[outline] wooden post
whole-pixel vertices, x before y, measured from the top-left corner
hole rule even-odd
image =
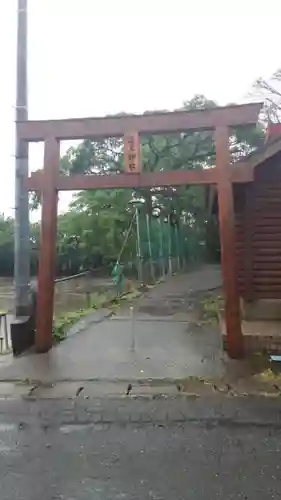
[[[126,173],[140,173],[141,169],[141,154],[140,150],[141,148],[140,141],[140,137],[137,131],[132,133],[125,134],[124,139],[124,165]]]
[[[216,154],[216,163],[218,171],[218,191],[219,213],[221,251],[221,259],[223,275],[225,295],[225,315],[228,353],[231,358],[241,358],[243,355],[243,337],[241,327],[240,302],[239,300],[236,257],[235,232],[235,221],[233,191],[230,175],[229,140],[229,132],[228,127],[222,126],[216,128],[215,132]]]
[[[60,143],[56,138],[50,137],[45,140],[44,165],[44,169],[42,177],[43,184],[42,195],[42,207],[41,228],[40,249],[38,279],[37,305],[35,343],[35,348],[37,352],[46,352],[50,350],[52,346],[52,337],[54,290],[56,249],[57,213],[58,194],[56,188],[56,177],[59,171],[60,155]]]

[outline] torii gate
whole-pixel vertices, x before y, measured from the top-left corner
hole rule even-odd
[[[225,315],[229,356],[233,358],[240,358],[243,354],[243,337],[241,329],[241,320],[236,268],[234,206],[232,184],[249,182],[253,181],[253,169],[241,163],[230,169],[229,142],[229,128],[256,124],[262,103],[253,103],[244,105],[221,107],[205,110],[187,111],[92,118],[38,121],[17,122],[17,130],[20,138],[28,142],[44,142],[44,168],[25,180],[28,190],[41,192],[42,199],[41,236],[40,248],[36,321],[35,346],[37,352],[48,352],[52,346],[52,333],[56,247],[58,190],[80,190],[177,186],[191,184],[216,184],[218,189],[221,256],[225,295]],[[216,150],[216,164],[214,168],[196,171],[178,171],[147,173],[141,173],[140,148],[140,135],[184,132],[188,130],[214,130]],[[126,173],[102,175],[82,175],[64,176],[59,174],[60,158],[60,140],[99,139],[109,137],[124,137]]]

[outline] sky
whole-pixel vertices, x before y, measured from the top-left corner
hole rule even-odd
[[[280,45],[281,0],[268,0],[260,3],[254,0],[122,0],[28,0],[28,55],[29,119],[65,118],[111,114],[123,111],[140,113],[146,110],[178,108],[196,93],[201,93],[223,105],[232,102],[245,102],[252,83],[259,76],[268,76],[281,65]],[[1,177],[0,188],[0,212],[13,216],[14,198],[14,132],[16,69],[16,20],[17,0],[0,0],[0,60],[2,65],[0,89]],[[35,170],[42,167],[43,155],[41,144],[30,146],[30,169]],[[65,195],[60,206],[66,206],[68,199]]]

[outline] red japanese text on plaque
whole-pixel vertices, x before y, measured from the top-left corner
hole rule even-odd
[[[124,161],[125,171],[129,173],[139,173],[141,170],[140,146],[140,138],[138,132],[129,133],[124,136]]]

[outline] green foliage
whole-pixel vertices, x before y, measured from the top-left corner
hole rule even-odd
[[[140,197],[145,200],[144,210],[152,215],[159,215],[167,219],[172,213],[177,221],[181,220],[181,230],[188,238],[189,250],[184,252],[190,253],[192,246],[195,254],[198,252],[198,240],[206,240],[207,228],[210,234],[214,225],[209,221],[208,194],[203,186],[184,186],[177,189],[173,188],[126,191],[118,190],[83,192],[77,194],[67,213],[59,219],[59,238],[58,243],[62,260],[68,255],[72,264],[76,258],[85,267],[90,265],[94,255],[101,255],[112,259],[117,258],[132,216],[132,208],[129,203],[131,198]],[[215,146],[211,132],[199,131],[147,137],[142,137],[142,159],[144,171],[159,171],[185,169],[200,169],[213,167],[215,163]],[[76,173],[97,173],[104,174],[122,171],[124,161],[122,139],[107,139],[100,141],[84,141],[78,147],[70,149],[62,160],[61,169],[66,176]],[[234,160],[249,153],[253,148],[257,147],[261,139],[261,131],[244,129],[233,132],[230,142],[231,152]],[[187,110],[213,108],[217,104],[201,95],[197,95],[192,99],[184,103],[183,108]],[[135,251],[135,228],[122,256],[125,261],[134,259]],[[214,227],[214,238],[209,237],[212,249],[212,255],[219,257],[218,230]],[[159,235],[154,227],[151,233],[152,247],[159,250]],[[144,253],[147,253],[147,243],[145,243],[145,224],[143,221],[141,230]]]
[[[14,220],[9,217],[5,217],[3,213],[0,216],[0,276],[12,276],[14,271]],[[31,247],[31,270],[35,271],[37,263],[37,252],[34,248],[36,238],[37,226],[32,224],[31,229],[31,239],[30,243]]]
[[[210,295],[212,296],[206,296],[202,302],[201,305],[203,310],[203,314],[204,318],[209,319],[218,319],[220,311],[223,309],[224,303],[222,297],[214,295]]]
[[[259,77],[254,83],[252,87],[252,94],[257,98],[264,103],[263,109],[260,117],[263,124],[272,123],[281,123],[281,68],[279,68],[268,78]]]
[[[13,257],[14,246],[13,237],[13,220],[10,218],[5,218],[3,214],[0,217],[0,269],[2,272],[2,276],[4,275],[10,276],[13,272],[13,264],[14,266]]]
[[[63,341],[66,337],[68,330],[81,319],[85,317],[91,313],[93,309],[80,309],[82,310],[67,313],[58,317],[55,321],[53,327],[53,339],[54,343],[59,343]]]
[[[90,299],[91,307],[79,309],[78,311],[73,311],[59,315],[55,320],[53,326],[53,342],[57,344],[61,342],[65,339],[70,328],[74,325],[80,320],[88,316],[96,310],[105,307],[112,307],[120,305],[120,301],[126,300],[130,301],[140,296],[140,292],[136,289],[132,289],[127,293],[118,296],[115,294],[111,295],[108,293],[92,293]]]
[[[79,309],[78,311],[73,311],[59,315],[55,320],[53,327],[53,339],[56,344],[64,340],[69,329],[81,319],[87,316],[93,312],[93,310],[103,307],[114,299],[110,298],[107,294],[103,293],[92,293],[90,299],[91,307]]]

